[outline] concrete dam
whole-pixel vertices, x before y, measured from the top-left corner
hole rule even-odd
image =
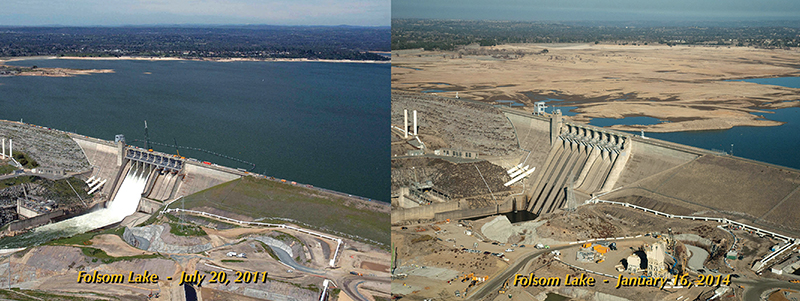
[[[111,184],[102,188],[102,192],[111,200],[118,194],[122,181],[131,169],[146,173],[146,182],[140,194],[140,201],[137,210],[147,213],[155,212],[166,201],[189,195],[204,189],[239,178],[247,173],[238,170],[192,159],[186,159],[173,155],[126,145],[124,139],[117,139],[113,142],[74,134],[70,134],[82,149],[93,168],[88,178],[107,180]]]
[[[560,114],[555,114],[551,120],[551,128],[552,146],[545,162],[541,166],[541,171],[536,178],[533,187],[527,194],[527,210],[538,215],[551,212],[566,205],[568,189],[573,189],[581,192],[586,195],[609,190],[613,187],[629,157],[630,137],[577,124],[566,123],[562,121]]]
[[[242,177],[246,172],[206,162],[178,157],[173,155],[126,145],[123,137],[119,134],[116,141],[108,141],[71,133],[62,132],[74,141],[83,153],[90,166],[88,170],[70,174],[86,181],[91,193],[99,197],[94,200],[101,200],[100,204],[86,204],[93,207],[88,211],[76,216],[65,216],[54,214],[46,214],[18,221],[11,225],[12,230],[16,231],[35,228],[30,232],[3,239],[0,248],[5,248],[36,245],[60,237],[65,237],[121,222],[137,212],[142,212],[129,222],[134,223],[155,212],[169,201]],[[47,129],[55,133],[61,131]]]
[[[486,159],[506,169],[527,165],[537,168],[530,176],[514,185],[515,192],[487,206],[477,207],[462,199],[392,210],[392,223],[399,223],[418,220],[437,220],[474,218],[517,211],[527,211],[540,215],[583,204],[592,197],[631,204],[671,214],[713,216],[761,226],[791,235],[800,235],[800,211],[796,210],[800,203],[800,170],[733,156],[718,152],[575,122],[559,114],[534,115],[528,112],[505,108],[497,108],[513,127],[519,148],[524,154]]]

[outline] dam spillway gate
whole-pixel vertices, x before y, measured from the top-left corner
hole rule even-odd
[[[185,163],[183,159],[172,157],[168,155],[135,148],[126,148],[125,153],[125,157],[132,165],[137,164],[149,168],[149,177],[142,196],[152,199],[162,201],[174,198],[174,195],[185,175],[182,171]]]
[[[595,193],[611,190],[622,172],[627,161],[630,156],[631,142],[630,137],[621,133],[611,132],[589,126],[562,122],[560,114],[555,114],[551,120],[551,135],[554,135],[549,153],[541,171],[533,182],[533,187],[526,195],[529,200],[527,210],[538,215],[554,211],[565,206],[567,202],[568,189],[573,189],[588,195]]]

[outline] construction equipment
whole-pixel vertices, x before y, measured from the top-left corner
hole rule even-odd
[[[500,294],[505,294],[509,284],[509,279],[507,279],[502,286],[498,292]]]

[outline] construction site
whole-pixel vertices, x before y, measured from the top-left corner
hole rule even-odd
[[[553,295],[584,300],[747,300],[782,296],[800,290],[800,267],[798,211],[792,209],[800,205],[800,171],[625,132],[583,124],[562,115],[560,111],[520,110],[505,105],[423,93],[392,91],[392,239],[397,252],[393,265],[392,293],[399,298],[411,300],[510,300],[544,300]],[[593,285],[575,286],[564,282],[577,277],[594,277]],[[533,285],[529,275],[547,281]]]
[[[20,289],[4,298],[43,298],[57,300],[85,296],[90,299],[167,300],[386,300],[390,297],[388,234],[389,206],[291,181],[248,172],[207,162],[128,145],[123,135],[117,135],[114,142],[19,122],[0,121],[2,143],[0,201],[3,205],[0,262],[1,286]],[[352,221],[341,221],[341,215],[351,216]],[[318,211],[337,216],[327,217]],[[102,280],[125,279],[119,282]]]

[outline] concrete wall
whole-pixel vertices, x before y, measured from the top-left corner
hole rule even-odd
[[[253,237],[252,239],[260,241],[272,247],[281,249],[292,257],[294,257],[292,248],[287,245],[283,242],[275,239],[271,237],[263,236],[256,236],[258,237]]]
[[[17,207],[17,213],[21,216],[27,219],[29,219],[35,217],[39,215],[39,213],[24,207],[18,202]]]
[[[481,208],[458,210],[450,211],[446,212],[436,213],[434,217],[435,220],[442,220],[449,219],[454,220],[470,218],[492,215],[500,213],[497,206],[490,206]]]
[[[542,166],[547,158],[551,145],[549,136],[550,130],[550,123],[545,119],[532,116],[523,115],[517,112],[511,112],[507,110],[503,110],[506,116],[514,127],[520,148],[531,151],[530,155],[526,152],[517,164],[522,162],[527,157],[526,165],[535,166]],[[506,166],[509,168],[512,166]]]
[[[695,159],[699,156],[697,153],[663,146],[652,143],[647,139],[636,139],[632,146],[631,156],[614,188],[622,187],[676,166],[687,163]]]
[[[138,211],[150,214],[155,213],[163,204],[163,203],[156,201],[144,198],[141,198],[137,211]]]
[[[458,202],[448,202],[446,203],[437,203],[413,208],[401,209],[394,209],[391,213],[391,219],[392,223],[398,223],[403,221],[425,219],[432,219],[438,213],[449,211],[458,210],[460,207]]]
[[[240,178],[242,173],[233,169],[207,165],[200,163],[186,161],[183,172],[187,175],[179,185],[175,197],[186,196],[205,189],[230,181]]]
[[[71,135],[71,137],[81,148],[85,154],[89,162],[93,167],[93,171],[91,175],[108,181],[104,185],[99,191],[108,196],[110,196],[114,188],[115,181],[121,166],[117,165],[118,150],[113,142],[84,136],[76,135]]]
[[[22,220],[15,221],[9,224],[9,230],[14,231],[18,231],[31,228],[40,226],[46,224],[50,222],[52,218],[60,217],[60,216],[64,215],[63,211],[59,209],[49,213],[37,216],[33,218]]]

